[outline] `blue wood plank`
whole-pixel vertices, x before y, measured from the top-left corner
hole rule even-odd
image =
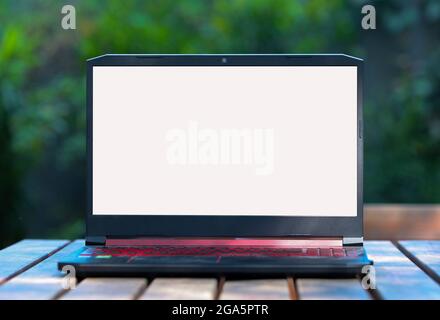
[[[217,291],[217,279],[213,278],[155,278],[147,289],[139,299],[144,300],[211,300],[215,298]]]
[[[147,284],[147,280],[143,278],[128,278],[130,277],[120,278],[115,277],[111,278],[86,278],[80,283],[76,289],[71,290],[60,298],[64,300],[132,300],[137,298],[145,289]]]
[[[424,300],[433,299],[440,299],[440,286],[401,252],[398,248],[388,241],[366,241],[365,247],[370,258],[374,260],[374,265],[376,277],[377,293],[380,298],[393,300],[408,299],[420,299]]]
[[[371,298],[367,290],[363,289],[359,280],[357,279],[310,279],[297,279],[296,283],[299,299],[304,300],[370,300]]]
[[[57,262],[64,257],[81,248],[84,244],[84,240],[78,240],[68,244],[68,245],[28,270],[13,278],[0,287],[0,300],[30,299],[35,300],[51,299],[56,297],[64,291],[62,282],[63,280],[64,274],[57,269]]]
[[[34,265],[43,260],[69,242],[65,240],[22,240],[0,251],[0,285]]]
[[[419,241],[399,241],[399,244],[406,255],[407,254],[409,256],[430,275],[438,282],[440,282],[440,240],[424,241]]]
[[[226,280],[224,284],[223,289],[220,295],[220,300],[286,300],[290,299],[290,294],[287,279],[260,279],[256,280]]]

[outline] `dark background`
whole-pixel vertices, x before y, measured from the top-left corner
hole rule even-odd
[[[273,0],[200,1],[164,0],[158,1],[115,0],[111,1],[1,0],[0,8],[0,247],[24,237],[69,238],[81,236],[84,232],[85,198],[85,59],[106,53],[344,53],[365,58],[365,202],[370,203],[440,203],[440,26],[440,0],[389,0],[385,1]],[[374,4],[377,15],[377,30],[361,29],[361,9],[364,4]],[[76,30],[62,30],[60,10],[65,3],[76,7]]]

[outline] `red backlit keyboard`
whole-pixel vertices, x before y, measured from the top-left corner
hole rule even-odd
[[[88,248],[79,256],[108,256],[123,257],[146,256],[265,256],[290,257],[294,256],[301,257],[356,257],[362,255],[363,252],[361,247],[349,247],[345,248],[339,247],[311,248],[284,248],[262,247],[216,246],[144,246],[140,247],[98,247]]]

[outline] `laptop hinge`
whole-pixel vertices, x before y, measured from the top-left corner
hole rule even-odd
[[[363,237],[343,237],[343,245],[363,245]]]
[[[242,246],[287,247],[322,247],[343,246],[342,238],[302,238],[297,239],[287,238],[196,238],[198,237],[192,238],[182,237],[184,238],[143,238],[121,239],[113,239],[111,238],[106,240],[106,246],[153,246],[157,245],[186,246]]]
[[[106,237],[104,236],[87,236],[86,239],[86,245],[100,245],[104,246],[106,243]]]

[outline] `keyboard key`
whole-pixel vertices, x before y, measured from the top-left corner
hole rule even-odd
[[[307,256],[319,256],[319,249],[317,248],[310,248],[306,249]]]
[[[343,248],[335,248],[331,249],[333,250],[333,256],[338,257],[343,257],[345,256],[345,252]]]
[[[332,249],[330,248],[321,248],[319,249],[320,253],[320,256],[332,256]]]

